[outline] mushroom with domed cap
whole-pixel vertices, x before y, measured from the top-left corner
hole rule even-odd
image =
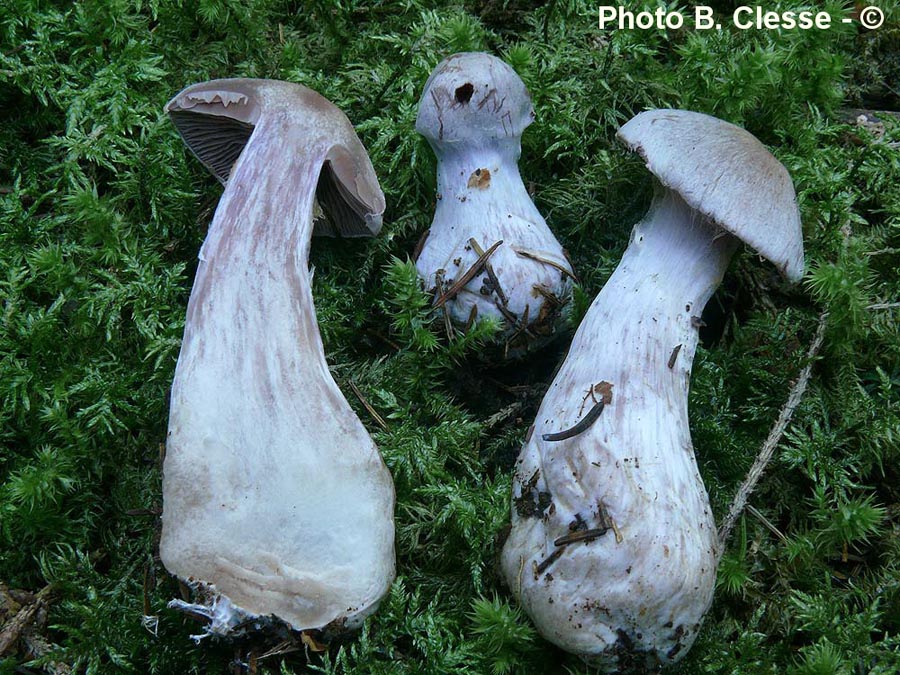
[[[622,261],[590,307],[575,336],[567,356],[540,406],[533,430],[518,459],[514,479],[511,533],[502,552],[502,568],[509,584],[543,636],[563,648],[613,671],[628,662],[655,668],[682,658],[697,636],[699,625],[712,600],[720,545],[705,488],[698,471],[689,430],[687,402],[691,367],[698,340],[698,319],[742,240],[774,262],[787,278],[796,282],[803,274],[803,249],[798,208],[789,173],[757,139],[743,129],[701,113],[656,109],[640,114],[619,129],[618,138],[641,155],[658,182],[650,210],[634,228]]]
[[[457,326],[467,326],[476,317],[493,317],[502,323],[507,356],[518,356],[549,341],[556,334],[562,312],[570,297],[573,273],[563,249],[534,205],[522,181],[517,164],[522,133],[533,120],[534,112],[526,86],[512,68],[501,60],[485,53],[461,53],[448,57],[438,65],[426,83],[419,104],[416,130],[427,138],[438,159],[437,202],[434,218],[416,261],[417,271]]]
[[[368,157],[345,114],[316,92],[296,84],[270,80],[230,79],[192,85],[173,98],[165,108],[190,149],[226,186],[203,246],[188,306],[183,340],[171,392],[168,437],[164,466],[161,559],[169,571],[193,585],[200,595],[196,605],[173,600],[173,605],[211,618],[207,634],[230,635],[240,627],[260,625],[273,615],[296,630],[356,626],[375,609],[394,578],[393,484],[379,452],[329,373],[316,320],[308,259],[312,232],[338,236],[372,236],[380,229],[385,200]],[[314,219],[317,196],[326,218]]]

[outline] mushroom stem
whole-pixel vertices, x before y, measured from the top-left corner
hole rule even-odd
[[[576,334],[566,360],[549,389],[536,419],[535,431],[521,453],[515,476],[513,527],[502,556],[506,577],[544,636],[569,651],[615,665],[619,652],[645,652],[648,667],[675,660],[693,641],[714,590],[718,541],[706,491],[698,472],[689,432],[687,399],[691,367],[698,340],[697,317],[716,288],[739,241],[721,233],[672,191],[659,189],[645,219],[636,225],[621,263],[593,303]],[[555,443],[541,439],[545,434],[576,424],[583,415],[585,392],[609,391],[604,411],[586,432]],[[574,531],[615,528],[619,536],[600,536],[570,545],[549,567],[544,564],[555,552],[554,542]]]
[[[652,204],[644,219],[634,226],[628,247],[618,267],[594,302],[586,320],[593,327],[584,331],[599,330],[600,321],[604,328],[593,335],[605,335],[622,346],[624,357],[633,364],[640,358],[633,350],[640,350],[647,359],[658,360],[665,367],[673,350],[680,345],[676,365],[681,363],[683,373],[689,374],[698,339],[697,322],[707,302],[720,283],[732,256],[739,244],[737,238],[717,228],[683,201],[675,192],[658,187]],[[601,314],[593,309],[606,308]],[[680,372],[677,366],[669,374]],[[604,347],[609,350],[608,338]]]
[[[479,255],[467,241],[473,237],[485,250],[496,241],[491,239],[495,232],[506,235],[511,241],[551,249],[544,253],[565,270],[571,269],[562,252],[538,243],[546,229],[543,219],[528,194],[516,163],[520,152],[519,138],[489,142],[475,149],[452,148],[443,150],[438,166],[437,185],[438,200],[433,223],[439,224],[445,240],[451,242],[439,260],[430,246],[416,264],[422,275],[427,275],[430,268],[443,269],[446,283],[450,284],[463,273]],[[524,312],[527,305],[535,318],[544,301],[530,286],[525,286],[517,279],[513,284],[507,271],[523,264],[507,244],[494,256],[493,265],[498,271],[500,288],[488,292],[481,275],[461,289],[456,301],[449,305],[454,322],[464,323],[474,306],[478,307],[480,315],[493,315],[498,305],[511,306],[513,315]],[[529,263],[533,284],[559,289],[566,277],[547,263]],[[483,223],[496,223],[496,229],[485,231]],[[430,278],[427,283],[434,284],[436,279]]]
[[[620,129],[617,136],[640,155],[659,182],[648,216],[635,226],[623,259],[586,314],[565,361],[545,397],[530,436],[520,456],[514,478],[512,528],[501,559],[505,575],[541,633],[561,647],[593,661],[610,671],[636,665],[654,669],[682,658],[696,638],[699,625],[712,600],[719,546],[708,498],[695,461],[689,428],[687,399],[702,310],[720,281],[739,240],[747,243],[775,263],[787,278],[797,280],[803,275],[803,245],[795,192],[788,172],[753,135],[727,122],[689,111],[660,110],[641,113]],[[597,404],[596,394],[603,396],[603,411],[583,432],[547,443],[544,434],[576,423],[590,395]],[[592,533],[587,540],[569,533]]]
[[[182,451],[168,453],[165,479],[169,485],[191,485],[190,493],[167,491],[167,509],[177,511],[181,500],[209,499],[212,503],[192,526],[194,560],[167,561],[167,566],[178,574],[216,580],[216,587],[238,607],[253,614],[278,614],[297,628],[318,628],[347,612],[352,597],[351,624],[374,610],[388,580],[374,573],[367,588],[349,575],[381,567],[381,558],[391,558],[389,526],[371,506],[385,502],[383,481],[353,482],[348,490],[339,481],[303,480],[322,473],[320,462],[339,465],[346,454],[327,450],[352,439],[368,438],[329,372],[314,312],[308,257],[313,226],[313,190],[296,190],[297,182],[284,180],[284,175],[296,175],[301,184],[315,186],[322,161],[300,151],[301,141],[282,118],[262,119],[233,172],[200,254],[200,262],[188,309],[171,408],[169,444]],[[340,539],[341,526],[366,522],[384,531],[373,537]],[[367,442],[368,469],[379,477],[386,472],[374,444]],[[330,560],[317,560],[320,550],[300,543],[325,536],[331,539]],[[227,556],[219,539],[238,526],[244,537]],[[267,493],[292,500],[281,504],[283,524],[273,523],[274,512]],[[199,437],[205,444],[233,443],[229,452],[216,452],[214,460],[197,442]],[[197,485],[197,462],[216,461],[204,473],[213,485]],[[318,449],[318,456],[297,450],[298,445]],[[272,539],[272,527],[282,529],[278,539]],[[328,472],[343,473],[333,465]]]
[[[229,302],[242,304],[241,313],[244,320],[261,320],[264,314],[270,316],[274,304],[302,328],[302,334],[317,343],[319,352],[323,352],[314,313],[295,311],[297,306],[309,306],[312,302],[308,261],[313,224],[312,213],[315,192],[292,189],[293,183],[284,180],[284,173],[291,173],[301,184],[316,185],[321,165],[291,147],[292,141],[302,147],[302,139],[292,139],[290,125],[279,119],[265,119],[257,126],[256,135],[262,139],[277,139],[277,142],[250,143],[233,171],[230,181],[233,188],[225,190],[201,252],[196,284],[207,285],[210,275],[221,277],[228,273],[225,267],[232,265],[243,271],[249,264],[255,269],[268,271],[267,275],[260,274],[247,285],[243,280],[237,284],[209,284],[214,293],[230,295]],[[289,336],[278,333],[289,333],[288,322],[273,327],[273,336],[280,340]],[[260,302],[248,306],[240,300],[252,298]],[[284,167],[284,156],[292,157],[291,164]],[[297,336],[290,338],[290,344],[296,344]],[[293,283],[282,283],[286,275]],[[202,290],[198,290],[197,296],[203,297]],[[304,368],[309,361],[297,365]]]
[[[175,118],[200,158],[220,170],[227,183],[201,251],[172,388],[163,486],[164,502],[160,555],[167,570],[197,587],[200,605],[173,604],[211,618],[206,634],[228,635],[277,617],[296,630],[355,628],[376,609],[394,577],[393,484],[375,445],[329,373],[315,314],[308,263],[317,190],[338,210],[338,231],[361,232],[361,223],[378,221],[384,202],[365,152],[342,113],[319,95],[298,85],[260,80],[230,80],[191,87],[170,102],[169,111],[198,118]],[[218,161],[231,146],[200,143],[217,130],[224,114],[242,115],[251,110],[254,129],[233,164]]]
[[[194,350],[211,351],[245,371],[241,377],[209,384],[217,400],[216,410],[231,404],[245,411],[247,400],[280,407],[256,411],[263,416],[277,419],[278,414],[297,414],[280,408],[281,403],[291,408],[292,401],[314,399],[317,395],[327,396],[336,405],[351,411],[329,373],[314,311],[299,311],[313,306],[308,260],[313,224],[314,190],[295,190],[296,182],[283,180],[286,173],[294,176],[302,184],[315,186],[322,163],[299,151],[304,141],[293,136],[290,123],[278,118],[261,120],[253,135],[261,141],[249,143],[234,169],[199,255],[199,264],[188,309],[179,366],[199,363],[191,357]],[[264,353],[261,345],[244,343],[249,333],[243,327],[264,327],[267,335]],[[298,341],[318,353],[320,358],[295,359]],[[256,392],[222,390],[238,383],[253,383]],[[208,366],[196,375],[210,373]],[[187,375],[177,371],[176,379]],[[308,431],[315,435],[318,426]],[[273,315],[283,319],[272,322]],[[292,158],[286,167],[285,157]]]
[[[443,151],[437,170],[437,192],[442,196],[437,205],[436,214],[442,209],[454,206],[453,201],[469,200],[473,203],[483,203],[485,207],[494,211],[493,215],[507,217],[510,208],[520,217],[532,216],[536,210],[522,182],[517,163],[520,152],[519,139],[513,139],[500,142],[496,141],[476,149],[465,149],[457,148]],[[478,173],[486,169],[489,173]],[[479,214],[479,218],[485,218],[484,214]]]

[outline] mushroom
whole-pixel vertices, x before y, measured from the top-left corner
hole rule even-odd
[[[226,79],[187,87],[165,106],[188,147],[226,186],[200,254],[172,389],[164,472],[161,559],[168,570],[197,589],[200,603],[172,602],[173,606],[211,618],[206,634],[227,635],[246,625],[260,625],[275,616],[296,630],[354,628],[375,609],[394,578],[393,482],[379,452],[329,373],[315,316],[308,259],[311,235],[372,236],[380,230],[385,201],[366,151],[343,113],[318,93],[297,84],[270,80]],[[317,196],[325,214],[314,222]]]
[[[698,340],[699,318],[741,240],[775,263],[789,280],[798,281],[803,274],[803,250],[799,214],[792,182],[786,169],[748,131],[694,111],[655,110],[639,114],[620,129],[618,138],[641,155],[659,183],[648,214],[635,226],[620,264],[592,304],[574,338],[567,357],[542,402],[532,432],[518,459],[514,479],[511,533],[502,552],[502,569],[510,586],[545,638],[610,670],[631,663],[653,668],[681,659],[692,644],[713,597],[719,544],[707,494],[696,464],[690,436],[687,405],[691,366]]]
[[[527,88],[512,68],[498,58],[484,53],[459,53],[442,60],[428,79],[419,103],[416,130],[427,138],[438,159],[436,209],[431,229],[425,232],[415,264],[428,289],[435,294],[435,307],[442,307],[454,325],[464,329],[480,317],[493,317],[501,322],[507,357],[520,355],[549,341],[556,332],[562,310],[569,301],[574,274],[562,248],[533,203],[523,183],[518,168],[521,135],[535,116]]]

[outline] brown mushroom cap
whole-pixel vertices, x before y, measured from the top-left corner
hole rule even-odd
[[[473,52],[453,54],[439,63],[427,81],[420,99],[415,129],[433,144],[454,143],[460,141],[479,142],[521,137],[524,130],[534,119],[534,111],[529,94],[522,80],[510,66],[500,59],[489,54]]]
[[[665,187],[678,193],[690,206],[751,246],[760,254],[775,264],[788,280],[795,282],[802,278],[804,269],[803,246],[800,216],[792,180],[786,169],[758,139],[744,129],[705,114],[679,110],[652,110],[639,114],[620,128],[616,136],[644,159],[647,167]]]
[[[220,79],[189,86],[174,97],[165,108],[189,149],[222,183],[226,183],[233,167],[258,126],[266,117],[287,119],[292,127],[301,133],[308,159],[322,165],[315,194],[327,218],[316,221],[314,235],[357,237],[374,236],[380,229],[385,203],[383,194],[366,151],[344,113],[317,92],[298,84],[274,80],[254,79]],[[285,144],[285,152],[297,152],[296,145]]]

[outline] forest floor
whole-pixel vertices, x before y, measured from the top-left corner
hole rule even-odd
[[[448,337],[419,284],[409,257],[435,211],[435,158],[414,128],[418,99],[429,73],[444,56],[461,51],[488,51],[511,63],[530,89],[537,118],[524,134],[520,170],[536,204],[569,253],[580,278],[570,322],[573,330],[614,269],[652,195],[651,179],[642,162],[614,139],[617,128],[645,108],[681,108],[708,113],[744,127],[764,142],[792,174],[802,215],[808,272],[792,287],[748,249],[739,252],[706,311],[690,392],[691,430],[700,471],[720,523],[801,372],[823,315],[824,337],[803,396],[724,552],[713,606],[691,651],[671,673],[900,673],[900,124],[900,10],[894,6],[878,31],[838,22],[828,30],[598,30],[596,4],[576,1],[394,2],[317,1],[13,0],[0,10],[0,673],[499,673],[592,672],[539,637],[500,579],[497,549],[509,520],[512,465],[572,332],[530,360],[507,364],[479,338]],[[369,152],[388,202],[383,231],[374,240],[313,243],[314,295],[324,347],[333,375],[376,441],[396,486],[397,581],[358,637],[323,649],[315,639],[275,631],[236,642],[190,641],[203,626],[166,606],[183,591],[158,560],[162,451],[166,436],[168,399],[199,249],[222,189],[189,153],[162,108],[185,85],[218,77],[260,77],[295,81],[317,90],[346,112]],[[351,392],[352,382],[386,422],[382,428]],[[833,16],[847,16],[846,3],[825,2]],[[712,3],[727,17],[732,3]]]

